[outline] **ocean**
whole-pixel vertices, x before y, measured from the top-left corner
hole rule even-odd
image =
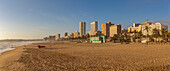
[[[34,43],[36,43],[36,41],[27,41],[17,42],[13,42],[3,41],[5,42],[0,42],[0,55],[4,52],[15,49],[16,48],[12,48],[12,47],[19,46],[26,45]]]

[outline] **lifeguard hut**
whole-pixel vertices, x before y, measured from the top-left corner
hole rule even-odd
[[[105,36],[99,36],[97,37],[90,37],[90,43],[105,43]]]

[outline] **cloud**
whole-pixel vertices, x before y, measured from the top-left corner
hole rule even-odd
[[[169,22],[170,24],[170,19],[165,19],[167,20],[159,20],[156,22]]]

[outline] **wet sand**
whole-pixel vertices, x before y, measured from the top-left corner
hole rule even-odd
[[[154,70],[170,70],[170,45],[156,45],[136,44],[114,44],[110,43],[100,44],[80,43],[70,42],[56,42],[52,44],[50,43],[41,43],[41,45],[44,45],[48,47],[40,49],[39,50],[36,46],[40,44],[37,44],[29,45],[25,47],[17,47],[17,49],[10,51],[7,52],[1,55],[0,56],[0,70],[9,71],[23,71],[48,70],[52,70],[57,71],[55,70],[64,71],[72,70],[74,71],[95,70],[103,70],[120,71],[124,70],[131,71],[129,70],[140,71],[144,71],[149,70],[147,71]]]
[[[23,65],[18,62],[16,62],[21,56],[22,51],[24,51],[24,48],[23,50],[24,46],[20,46],[18,47],[13,47],[16,49],[8,51],[1,54],[0,57],[0,71],[6,71],[10,70],[10,71],[14,70],[18,70],[18,69],[22,68]]]

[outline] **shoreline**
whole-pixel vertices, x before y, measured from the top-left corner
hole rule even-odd
[[[36,43],[44,43],[44,41],[36,41],[36,42],[35,41],[32,41],[30,42],[30,41],[20,41],[20,42],[14,41],[18,43],[23,43],[24,44],[16,45],[16,46],[13,46],[13,43],[11,44],[12,46],[11,47],[6,47],[11,49],[8,49],[7,50],[0,53],[1,56],[4,53],[9,51],[17,49],[15,47],[19,47],[20,46],[32,45],[32,44],[36,44]],[[14,45],[15,45],[15,42]],[[24,42],[24,43],[23,42]]]
[[[9,50],[8,50],[1,53],[0,52],[0,56],[5,53],[9,51],[15,50],[17,48],[13,47],[9,47],[12,48],[14,48]],[[18,47],[17,45],[16,47]]]
[[[20,65],[17,67],[20,67],[22,65],[17,62],[16,61],[20,58],[23,53],[25,47],[34,45],[35,44],[42,43],[42,41],[37,41],[39,42],[31,42],[27,44],[20,45],[12,47],[9,47],[14,49],[8,50],[6,51],[1,53],[0,56],[0,71],[10,71],[8,70],[13,71],[13,69],[17,69],[12,67],[16,67],[18,65]],[[12,66],[15,65],[16,65],[16,66]]]
[[[15,46],[17,47],[13,47],[11,48],[15,48],[15,49],[4,52],[0,55],[0,71],[2,70],[3,71],[7,68],[5,67],[8,66],[12,63],[19,59],[20,55],[21,57],[22,52],[24,49],[23,50],[24,46]]]

